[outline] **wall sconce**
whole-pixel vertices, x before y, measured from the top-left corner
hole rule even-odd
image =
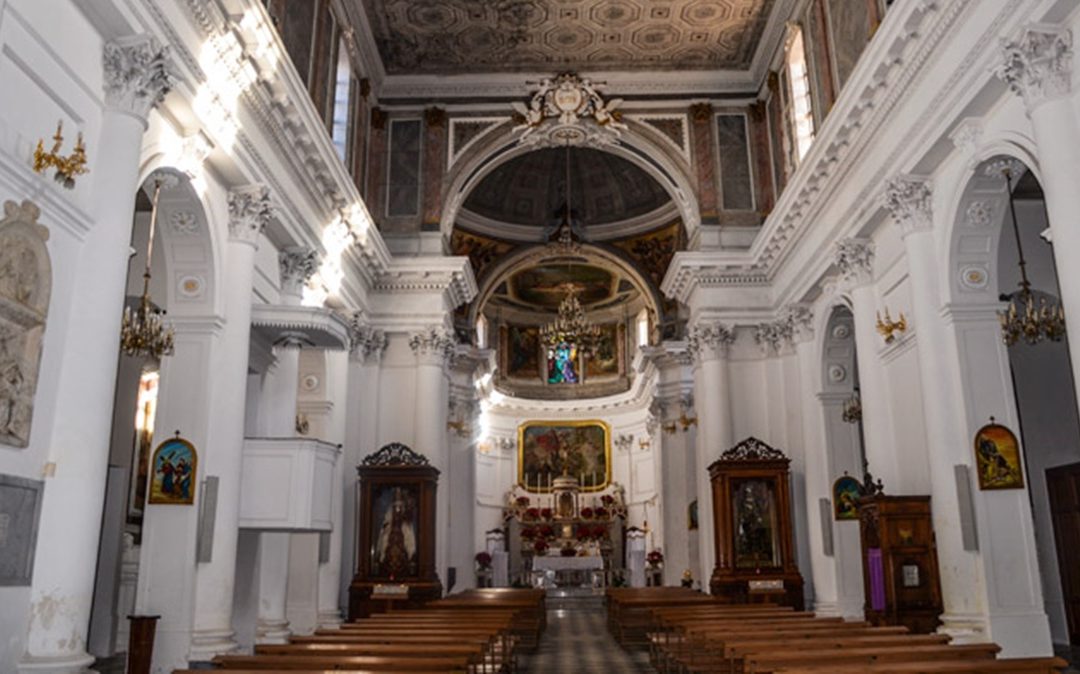
[[[696,426],[698,422],[697,417],[687,417],[685,410],[683,410],[680,415],[678,421],[681,426],[683,431],[687,432],[690,426]]]
[[[674,434],[676,431],[676,422],[672,422],[668,424],[663,424],[661,428],[662,428],[663,432],[670,434]]]
[[[471,429],[464,420],[448,420],[446,424],[448,430],[454,430],[457,436],[463,438],[471,435]]]
[[[885,344],[890,344],[895,340],[896,334],[905,332],[907,328],[907,321],[902,311],[898,320],[894,321],[890,316],[888,308],[886,307],[884,321],[878,311],[877,314],[876,329],[884,338]]]
[[[295,418],[295,430],[300,436],[305,436],[309,433],[310,427],[310,422],[306,414],[302,413],[298,413]]]
[[[33,170],[37,173],[43,173],[47,168],[52,167],[56,169],[54,176],[55,180],[66,188],[72,190],[75,186],[75,176],[88,173],[87,162],[83,137],[81,131],[77,136],[77,140],[71,154],[66,156],[61,155],[60,151],[63,144],[62,124],[61,120],[53,137],[54,143],[52,148],[49,152],[45,152],[43,139],[39,140],[34,153]]]
[[[643,438],[638,441],[639,449],[645,450],[651,447],[651,440],[648,438]]]

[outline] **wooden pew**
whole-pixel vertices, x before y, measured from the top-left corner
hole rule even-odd
[[[744,671],[753,674],[762,674],[775,672],[785,667],[808,665],[834,666],[867,665],[908,662],[931,663],[954,661],[992,661],[1001,648],[995,644],[964,644],[953,645],[906,646],[869,648],[846,647],[818,649],[808,646],[792,651],[779,651],[755,653],[745,656],[743,660]]]
[[[411,671],[420,672],[468,672],[470,665],[468,656],[435,656],[431,657],[367,656],[264,655],[227,655],[214,657],[212,663],[222,670],[258,670],[264,672],[268,670],[288,670],[294,674],[298,671],[315,671],[353,669],[386,672]]]
[[[898,674],[934,674],[939,673],[974,674],[978,673],[997,674],[1056,674],[1069,665],[1062,658],[1040,658],[999,659],[992,661],[981,660],[967,661],[894,663],[865,665],[867,664],[838,666],[834,665],[812,665],[781,668],[775,671],[787,674],[871,674],[888,672]]]

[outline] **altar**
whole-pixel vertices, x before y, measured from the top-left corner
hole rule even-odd
[[[576,556],[572,557],[549,555],[534,555],[532,559],[532,567],[534,572],[543,572],[542,581],[545,588],[552,588],[558,586],[577,585],[597,585],[591,571],[604,571],[604,558],[599,555]]]

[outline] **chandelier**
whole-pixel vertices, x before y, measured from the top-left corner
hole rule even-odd
[[[143,276],[143,291],[137,308],[133,313],[130,306],[126,307],[123,315],[120,340],[120,346],[123,353],[133,357],[145,356],[155,359],[174,354],[174,331],[172,327],[165,325],[162,319],[164,312],[153,304],[150,297],[149,288],[151,277],[151,265],[153,241],[157,218],[158,202],[163,180],[159,177],[155,179],[147,245],[146,264]]]
[[[1006,309],[998,312],[1004,342],[1008,347],[1016,344],[1021,338],[1031,346],[1046,339],[1057,342],[1064,337],[1066,330],[1064,311],[1062,307],[1053,297],[1039,291],[1031,291],[1031,285],[1026,274],[1026,262],[1024,258],[1015,210],[1010,168],[1006,165],[1002,170],[1007,185],[1010,214],[1018,252],[1018,264],[1021,276],[1020,290],[1011,294],[1002,294],[1001,301],[1008,300],[1009,304]]]
[[[576,284],[567,282],[560,285],[565,295],[558,308],[557,318],[553,322],[541,327],[540,334],[543,341],[548,345],[555,346],[561,343],[572,343],[584,352],[589,353],[597,346],[601,336],[601,327],[589,321],[577,296],[579,290]]]
[[[846,423],[854,424],[860,422],[862,417],[861,399],[857,387],[853,394],[848,399],[844,401],[842,411],[842,420]]]

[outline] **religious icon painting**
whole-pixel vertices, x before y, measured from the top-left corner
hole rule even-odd
[[[151,462],[150,486],[148,504],[191,505],[194,501],[195,486],[197,477],[198,456],[192,443],[178,436],[161,443],[154,452]]]
[[[566,475],[577,478],[582,491],[600,491],[610,483],[611,467],[610,427],[603,421],[530,421],[519,426],[518,457],[518,483],[530,492],[549,492],[554,479]]]
[[[860,484],[857,479],[845,473],[833,483],[833,499],[834,517],[835,521],[852,520],[858,520],[859,516],[858,509],[860,494]]]
[[[372,486],[372,498],[371,557],[369,566],[372,577],[388,578],[393,580],[419,576],[418,540],[419,530],[419,488],[416,484],[386,483]]]
[[[975,456],[980,490],[1004,489],[1017,489],[1025,487],[1018,440],[1011,430],[995,422],[991,416],[990,423],[984,426],[976,433],[974,442]]]

